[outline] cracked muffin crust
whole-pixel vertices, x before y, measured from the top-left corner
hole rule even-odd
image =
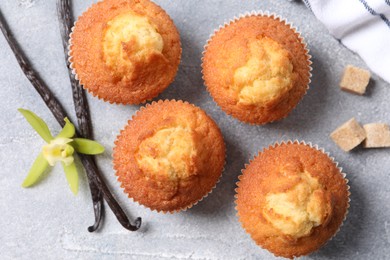
[[[134,104],[139,104],[160,94],[174,79],[180,62],[181,50],[179,34],[173,22],[166,12],[160,7],[148,0],[105,0],[95,4],[80,17],[76,23],[71,36],[70,52],[72,68],[83,86],[95,96],[111,103]]]
[[[243,171],[239,179],[236,197],[236,202],[239,220],[244,228],[258,245],[278,256],[292,258],[308,254],[318,249],[334,236],[339,229],[346,215],[349,204],[349,192],[346,180],[333,160],[323,152],[303,143],[291,142],[276,145],[261,152]]]
[[[203,76],[208,90],[215,101],[225,112],[242,121],[254,124],[265,124],[286,117],[306,93],[310,79],[310,57],[302,38],[296,31],[278,17],[252,14],[233,21],[223,27],[212,36],[205,47],[205,52],[203,58]]]
[[[128,196],[141,204],[153,210],[168,212],[174,212],[189,208],[209,193],[216,184],[222,172],[225,160],[225,146],[221,132],[215,122],[200,108],[185,102],[172,100],[155,102],[141,109],[128,123],[115,142],[113,161],[117,177]]]

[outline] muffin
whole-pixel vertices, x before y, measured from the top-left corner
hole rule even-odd
[[[216,184],[221,175],[225,160],[225,146],[221,132],[215,122],[200,108],[185,102],[172,100],[155,102],[140,109],[120,134],[115,142],[113,158],[114,168],[123,189],[133,200],[153,210],[172,213],[189,208],[209,193]]]
[[[236,204],[239,220],[246,231],[258,245],[277,256],[292,258],[308,254],[317,250],[335,235],[345,219],[349,205],[349,187],[344,175],[333,160],[324,152],[302,142],[296,142],[278,144],[272,146],[260,153],[246,167],[239,178],[238,187],[236,191]]]
[[[82,85],[93,95],[111,103],[138,104],[155,97],[165,89],[174,79],[180,62],[181,50],[179,34],[173,22],[166,12],[160,7],[148,0],[105,0],[95,4],[82,15],[75,24],[70,41],[70,59],[73,70]]]
[[[274,15],[256,14],[252,13],[224,25],[210,38],[205,48],[203,59],[203,76],[207,89],[217,104],[228,114],[242,121],[253,124],[264,124],[286,117],[302,98],[307,91],[310,80],[311,61],[305,44],[299,33],[282,19]]]

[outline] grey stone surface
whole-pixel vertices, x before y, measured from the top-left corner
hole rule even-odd
[[[159,98],[164,99],[183,99],[202,107],[214,118],[221,128],[227,144],[227,164],[221,180],[211,195],[189,211],[173,215],[158,214],[135,204],[126,197],[115,178],[111,163],[111,153],[114,139],[139,106],[113,106],[89,96],[96,139],[105,145],[107,151],[97,159],[110,187],[130,216],[143,216],[144,224],[139,232],[132,233],[125,230],[118,224],[110,210],[106,210],[104,225],[98,233],[87,233],[87,226],[93,223],[93,213],[87,184],[83,173],[79,195],[75,198],[68,188],[61,167],[55,167],[41,183],[30,189],[21,189],[21,184],[43,142],[17,111],[20,106],[34,111],[46,120],[54,133],[59,131],[58,125],[20,70],[4,38],[0,34],[0,120],[1,124],[0,149],[1,170],[0,179],[0,259],[234,259],[274,259],[271,254],[255,245],[237,222],[234,206],[234,187],[241,169],[261,148],[280,140],[297,139],[315,143],[329,151],[344,168],[351,185],[352,199],[349,216],[337,236],[322,249],[305,259],[387,259],[390,252],[390,188],[388,184],[390,167],[389,150],[381,149],[364,150],[359,148],[350,153],[344,153],[330,140],[329,135],[337,126],[354,116],[363,123],[380,121],[390,123],[390,85],[374,75],[366,96],[358,96],[339,91],[338,85],[343,69],[348,63],[366,68],[362,60],[334,39],[301,2],[279,0],[257,1],[223,0],[156,0],[172,17],[180,31],[183,49],[182,61],[176,80]],[[203,86],[200,67],[203,46],[213,30],[236,15],[252,10],[265,10],[279,14],[297,26],[307,41],[313,57],[313,76],[310,90],[303,100],[287,119],[264,126],[252,126],[241,123],[223,113],[212,100]],[[0,7],[19,42],[36,68],[64,105],[71,117],[75,120],[69,82],[64,63],[54,0],[0,0]],[[76,16],[80,15],[93,1],[74,1]]]

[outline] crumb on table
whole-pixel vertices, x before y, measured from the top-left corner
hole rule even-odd
[[[356,147],[357,146],[366,138],[366,134],[364,130],[361,126],[355,119],[356,118],[353,118],[348,121],[332,132],[330,136],[333,141],[343,150],[345,151],[349,151]]]
[[[390,147],[390,130],[389,125],[382,123],[371,123],[369,124],[365,124],[363,127],[366,133],[366,139],[362,145],[366,148],[375,148],[386,147]]]
[[[345,68],[345,70],[342,79],[340,83],[340,87],[342,90],[357,94],[362,95],[364,94],[368,85],[371,75],[369,71],[367,70],[356,67],[349,65]]]

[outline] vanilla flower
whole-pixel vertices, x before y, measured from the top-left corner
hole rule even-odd
[[[40,178],[45,170],[50,166],[54,166],[57,162],[61,162],[68,182],[71,189],[74,194],[77,194],[78,190],[78,174],[76,166],[74,162],[74,152],[86,154],[99,154],[104,152],[104,147],[98,143],[94,141],[82,138],[74,138],[75,132],[75,127],[66,117],[64,120],[66,124],[59,134],[55,137],[53,137],[48,128],[47,124],[39,117],[34,113],[28,110],[22,109],[18,109],[30,124],[36,131],[47,143],[42,148],[42,150],[34,162],[29,172],[22,185],[24,187],[29,187],[36,183]]]

